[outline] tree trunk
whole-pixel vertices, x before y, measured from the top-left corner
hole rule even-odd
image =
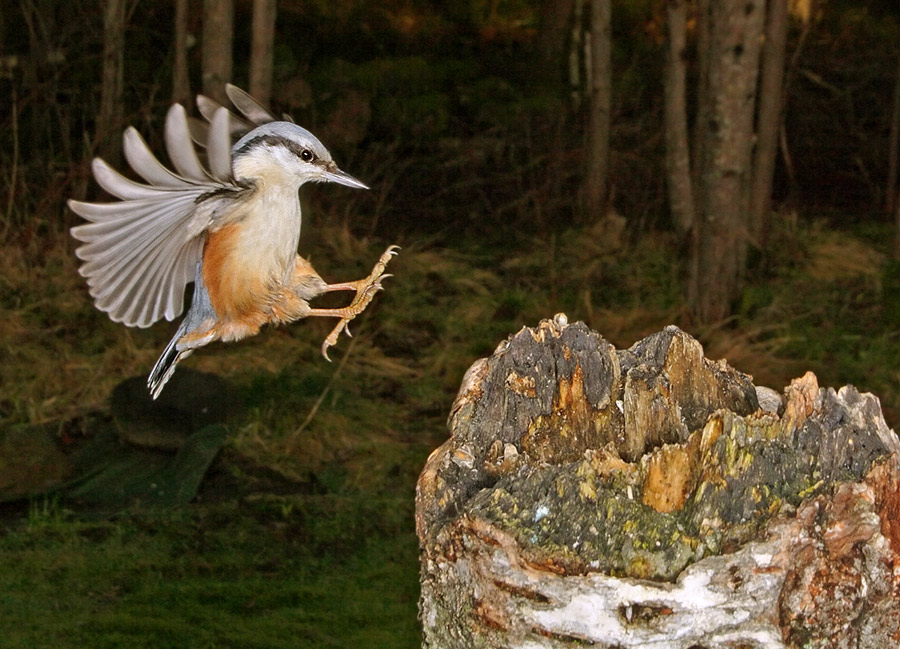
[[[276,16],[276,0],[253,0],[252,36],[249,75],[249,92],[264,106],[270,105],[272,87],[273,67],[273,56]]]
[[[701,149],[698,153],[698,190],[695,196],[697,211],[692,255],[696,271],[693,275],[693,286],[689,292],[693,314],[702,322],[721,321],[730,315],[732,303],[739,293],[746,253],[756,89],[765,10],[764,0],[718,0],[710,4],[709,78],[706,96],[700,98],[705,120],[699,125]]]
[[[189,78],[187,37],[188,33],[187,26],[189,0],[175,0],[174,37],[174,54],[172,99],[173,103],[190,104],[191,95]]]
[[[706,114],[708,107],[705,99],[708,93],[709,80],[711,19],[710,12],[710,0],[697,0],[696,20],[697,58],[697,80],[694,96],[696,100],[696,111],[692,135],[691,158],[693,193],[695,202],[699,188],[699,161],[702,148],[702,132],[701,125],[706,123]]]
[[[583,22],[584,0],[574,0],[573,17],[568,58],[568,80],[573,107],[580,108],[583,95],[581,61],[582,63],[584,29]]]
[[[619,351],[582,323],[568,325],[563,314],[512,336],[490,358],[478,360],[467,372],[448,419],[451,437],[429,456],[416,488],[416,527],[421,549],[421,616],[425,649],[556,649],[585,646],[628,649],[839,647],[874,649],[899,646],[900,625],[900,441],[884,421],[877,398],[848,387],[825,390],[809,372],[780,393],[751,384],[750,378],[721,361],[706,360],[700,343],[673,326]]]
[[[895,232],[894,259],[900,259],[900,198],[899,196],[895,202],[895,223],[896,225]]]
[[[606,206],[609,162],[609,139],[611,100],[611,0],[591,0],[591,42],[589,66],[591,70],[590,101],[590,113],[587,145],[588,149],[585,192],[588,223],[595,221],[602,216]]]
[[[125,38],[126,4],[127,0],[106,0],[104,7],[104,34],[101,99],[97,123],[97,129],[100,146],[100,155],[114,166],[118,166],[120,158],[120,142],[118,136],[123,124],[123,103],[124,43]]]
[[[898,56],[898,69],[893,92],[892,105],[892,112],[889,135],[888,167],[885,194],[885,211],[889,214],[894,213],[898,202],[897,189],[898,159],[898,150],[900,150],[900,56]],[[898,243],[900,243],[900,223],[898,225]]]
[[[686,50],[687,0],[668,0],[667,5],[668,27],[668,64],[665,72],[664,107],[667,182],[671,212],[678,230],[683,234],[690,232],[694,219],[694,203],[692,186],[686,99]]]
[[[234,11],[233,0],[204,0],[202,59],[203,94],[222,104],[227,104],[227,98],[224,91],[225,84],[231,81],[233,61],[232,47]]]
[[[573,0],[549,0],[541,3],[540,16],[540,28],[538,33],[539,43],[543,64],[538,72],[556,83],[560,80],[565,66],[563,60],[567,38],[574,5]]]
[[[750,238],[765,252],[770,220],[772,186],[775,164],[778,151],[778,139],[783,112],[783,97],[788,15],[788,0],[769,0],[765,31],[765,43],[762,50],[761,77],[759,87],[759,109],[757,121],[757,133],[753,164],[752,186],[750,190]]]

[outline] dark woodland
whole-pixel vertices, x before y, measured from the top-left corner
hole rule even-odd
[[[878,397],[889,427],[900,420],[900,4],[870,0],[385,0],[103,0],[3,0],[0,4],[0,630],[1,647],[420,647],[418,549],[414,520],[415,481],[431,452],[447,438],[447,418],[466,369],[510,336],[558,313],[584,323],[620,350],[672,323],[701,343],[705,353],[778,390],[811,369],[823,386],[851,385]],[[65,200],[109,201],[90,174],[96,156],[125,171],[121,132],[133,125],[166,164],[162,122],[173,101],[195,114],[197,93],[226,104],[225,83],[245,89],[277,115],[287,114],[325,143],[340,168],[369,185],[368,192],[323,183],[301,187],[303,223],[299,250],[328,279],[363,276],[389,243],[402,246],[383,289],[324,361],[318,349],[334,323],[310,318],[231,345],[214,344],[184,362],[157,407],[145,395],[145,377],[176,326],[171,322],[130,330],[94,308],[68,230],[80,222]]]

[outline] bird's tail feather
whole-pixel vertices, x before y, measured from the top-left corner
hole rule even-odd
[[[186,322],[181,325],[164,350],[154,366],[148,378],[147,384],[153,399],[157,399],[163,388],[174,372],[178,362],[189,355],[194,349],[185,349],[179,350],[177,346],[178,341],[186,332]]]
[[[157,361],[148,378],[148,386],[154,400],[158,397],[166,383],[171,377],[178,363],[189,355],[196,349],[218,339],[219,335],[215,327],[218,317],[212,305],[202,277],[201,262],[196,267],[193,298],[191,306],[174,335]]]

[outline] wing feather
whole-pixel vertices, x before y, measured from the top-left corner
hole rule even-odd
[[[207,154],[210,168],[213,176],[220,181],[226,182],[232,178],[231,153],[231,137],[229,128],[230,112],[221,106],[215,113],[210,121],[210,130],[208,135]]]
[[[144,140],[134,127],[128,127],[123,134],[123,150],[128,163],[134,171],[152,185],[174,188],[190,188],[194,185],[187,180],[175,174],[164,167],[152,153]]]
[[[103,160],[96,157],[92,162],[92,169],[94,176],[98,183],[104,190],[122,200],[155,199],[170,191],[168,188],[156,187],[136,182],[127,178],[115,170]]]
[[[179,245],[169,232],[163,232],[156,239],[149,242],[141,249],[139,255],[127,254],[117,263],[107,268],[108,274],[100,282],[88,281],[90,292],[97,302],[98,307],[110,313],[111,319],[135,326],[148,326],[163,316],[170,320],[182,313],[184,288],[191,277],[190,273],[195,267],[202,251],[203,237],[197,237],[179,250]]]
[[[188,118],[188,127],[191,139],[192,139],[195,145],[205,148],[208,140],[209,127],[208,123],[196,118]]]
[[[101,213],[104,218],[72,228],[72,235],[84,244],[75,251],[84,262],[79,271],[87,280],[89,290],[98,308],[108,313],[112,319],[130,326],[146,327],[164,317],[170,320],[182,313],[184,289],[201,255],[204,236],[192,234],[189,223],[196,210],[196,198],[209,188],[184,193],[179,192],[165,200],[140,200],[106,204],[70,203],[73,210],[89,219]]]
[[[204,182],[209,181],[209,176],[202,166],[196,151],[192,143],[185,108],[180,104],[174,104],[167,113],[164,131],[167,151],[172,162],[179,174],[193,181]]]
[[[217,102],[203,95],[198,95],[196,99],[198,110],[206,121],[211,123],[216,112],[223,106]],[[242,135],[253,128],[253,125],[238,116],[231,114],[230,127],[232,137],[238,137]]]
[[[270,112],[259,104],[251,95],[239,88],[231,84],[226,84],[225,89],[225,93],[236,108],[249,120],[257,126],[278,120],[271,112]]]
[[[198,96],[198,109],[210,124],[197,126],[180,105],[173,106],[167,114],[164,133],[166,149],[175,170],[170,170],[157,159],[136,129],[130,127],[123,133],[123,150],[128,164],[145,183],[128,178],[97,157],[92,163],[92,171],[99,185],[119,201],[105,203],[93,203],[70,200],[68,207],[87,221],[71,229],[72,236],[81,242],[75,253],[82,262],[79,272],[85,277],[96,306],[109,314],[110,318],[130,326],[146,327],[163,318],[171,321],[183,312],[185,287],[193,280],[201,257],[208,227],[229,210],[236,198],[253,188],[233,182],[231,159],[232,137],[250,130],[252,125],[206,97]],[[272,121],[274,117],[246,93],[230,85],[226,92],[238,110],[248,119],[257,124]],[[199,140],[206,149],[207,170],[191,140]]]

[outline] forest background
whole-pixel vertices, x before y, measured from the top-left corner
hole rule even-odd
[[[248,1],[4,0],[0,19],[0,628],[9,629],[4,646],[416,647],[417,553],[412,518],[414,481],[428,453],[445,438],[444,420],[465,369],[517,330],[563,310],[622,348],[672,322],[699,338],[708,352],[777,390],[810,368],[824,385],[853,384],[880,397],[891,426],[900,419],[900,263],[898,259],[898,134],[900,130],[900,5],[872,0],[667,1],[531,0]],[[374,188],[358,193],[332,186],[304,187],[301,251],[331,281],[362,276],[388,242],[403,245],[385,289],[325,364],[317,350],[331,323],[311,321],[265,332],[251,341],[203,350],[185,365],[225,378],[229,405],[221,450],[191,504],[87,498],[77,454],[110,430],[121,431],[129,403],[122,381],[145,375],[173,329],[127,330],[93,308],[77,266],[65,198],[104,199],[89,177],[89,160],[97,154],[121,166],[120,131],[131,123],[161,153],[164,111],[200,91],[219,98],[225,81],[235,82],[318,135],[341,167]],[[104,449],[127,456],[131,441]]]

